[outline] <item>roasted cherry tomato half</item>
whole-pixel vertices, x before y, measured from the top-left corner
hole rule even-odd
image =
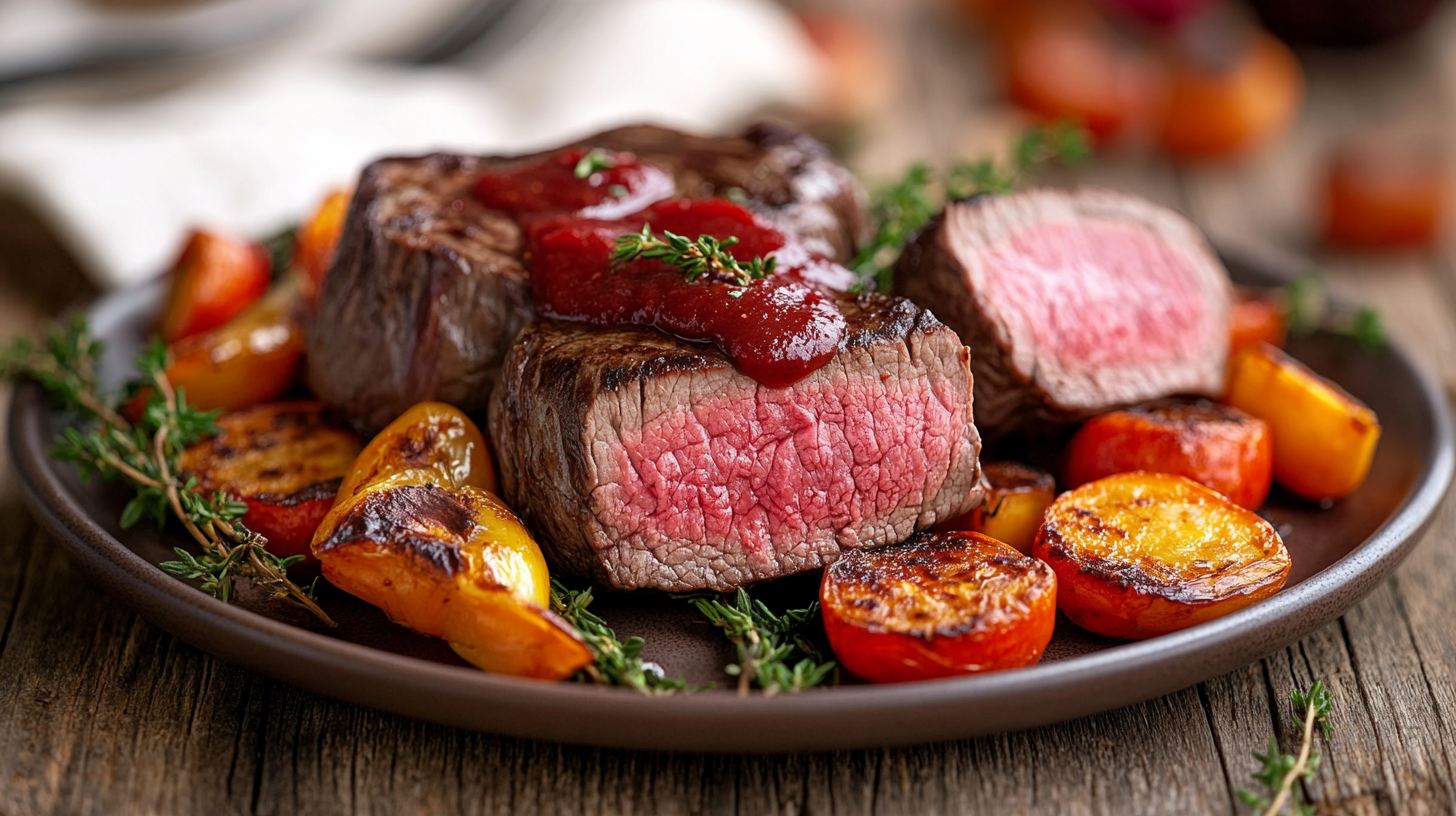
[[[1218,492],[1242,507],[1256,509],[1263,504],[1272,482],[1274,440],[1266,423],[1237,409],[1206,400],[1173,400],[1169,399],[1106,414],[1088,421],[1073,437],[1067,448],[1066,484],[1072,488],[1113,474],[1143,470],[1184,476]]]
[[[1282,348],[1287,340],[1287,321],[1284,304],[1273,294],[1237,287],[1230,311],[1230,360],[1243,349],[1265,343]]]
[[[257,243],[208,231],[194,230],[188,237],[181,255],[171,268],[168,294],[158,325],[158,332],[166,342],[171,343],[221,327],[239,315],[261,297],[270,285],[271,263],[265,249]]]
[[[315,531],[332,506],[343,478],[349,472],[364,443],[355,433],[332,420],[322,404],[314,401],[289,401],[262,405],[219,417],[217,435],[184,451],[179,462],[184,472],[197,478],[199,488],[206,493],[224,492],[244,502],[249,508],[241,521],[251,530],[267,538],[269,551],[281,557],[302,555],[312,562],[310,544]]]
[[[572,628],[549,610],[549,577],[544,557],[527,530],[488,488],[494,485],[493,464],[480,430],[458,408],[430,402],[415,405],[377,435],[361,453],[341,486],[336,504],[313,537],[313,549],[329,582],[383,609],[392,620],[424,634],[443,638],[462,657],[486,671],[547,680],[563,679],[590,663],[593,655]]]
[[[305,277],[307,283],[305,294],[311,298],[320,290],[323,280],[333,263],[353,192],[346,190],[337,190],[328,195],[313,214],[298,230],[294,252],[293,263]]]
[[[1058,574],[1058,608],[1077,625],[1095,633],[1115,637],[1141,639],[1172,632],[1234,612],[1276,593],[1286,580],[1292,562],[1278,534],[1267,521],[1209,489],[1178,475],[1144,472],[1113,475],[1064,493],[1049,509],[1033,552]]]
[[[820,595],[825,630],[837,659],[850,672],[872,682],[881,683],[933,679],[1036,664],[1050,640],[1055,622],[1056,577],[1048,566],[986,536],[972,532],[921,533],[901,544],[870,550],[851,549],[825,570]]]

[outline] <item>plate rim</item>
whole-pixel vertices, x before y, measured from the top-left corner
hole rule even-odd
[[[1456,457],[1450,408],[1442,385],[1397,343],[1388,347],[1416,383],[1432,421],[1432,444],[1404,501],[1361,544],[1326,569],[1260,603],[1176,633],[1014,671],[897,685],[841,687],[773,697],[714,694],[652,697],[591,685],[523,680],[391,653],[287,624],[216,599],[168,575],[132,551],[88,515],[62,481],[59,464],[49,458],[48,408],[39,386],[26,381],[15,387],[7,425],[9,447],[25,502],[87,577],[153,624],[226,661],[325,696],[438,723],[512,736],[615,748],[759,753],[850,749],[964,738],[1064,721],[1171,693],[1274,652],[1342,614],[1387,577],[1420,540],[1450,488]],[[1224,251],[1225,258],[1276,276],[1280,264]],[[1120,683],[1128,672],[1160,671],[1152,682]],[[103,297],[93,309],[136,288]],[[1084,694],[1064,693],[1081,685]],[[964,706],[967,716],[950,715]]]

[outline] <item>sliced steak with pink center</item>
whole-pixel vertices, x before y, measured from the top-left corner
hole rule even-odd
[[[1227,354],[1230,289],[1227,274],[1196,228],[1177,213],[1130,196],[1084,188],[1074,192],[1040,190],[954,202],[907,247],[895,271],[895,291],[933,309],[971,347],[978,425],[988,439],[1017,430],[1077,421],[1125,405],[1180,393],[1215,395],[1221,390]]]
[[[862,294],[840,301],[849,328],[839,352],[827,365],[789,388],[767,388],[741,373],[715,348],[670,337],[650,328],[602,328],[537,318],[524,330],[509,353],[491,405],[489,427],[499,462],[505,499],[534,530],[554,565],[614,589],[719,590],[820,567],[848,548],[886,545],[966,511],[979,502],[979,436],[972,422],[969,354],[954,333],[908,300]]]

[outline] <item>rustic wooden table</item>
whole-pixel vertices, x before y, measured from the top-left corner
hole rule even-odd
[[[1244,813],[1232,794],[1256,767],[1251,755],[1276,734],[1287,751],[1299,740],[1288,717],[1287,692],[1322,678],[1335,693],[1334,738],[1317,745],[1325,764],[1305,788],[1323,815],[1451,812],[1456,795],[1456,506],[1448,501],[1430,534],[1397,574],[1339,620],[1258,663],[1158,700],[1036,731],[920,747],[795,756],[702,756],[623,752],[547,744],[461,731],[358,708],[300,691],[220,662],[138,619],[82,580],[22,507],[7,458],[0,470],[0,815],[83,813],[703,813]],[[1371,113],[1363,100],[1409,97],[1426,113],[1445,117],[1437,101],[1450,90],[1439,45],[1452,39],[1436,32],[1404,52],[1349,60],[1309,54],[1310,98],[1301,125],[1286,143],[1250,163],[1192,171],[1130,155],[1101,158],[1074,179],[1127,189],[1182,208],[1216,238],[1309,254],[1310,180],[1330,134]],[[986,108],[986,72],[965,31],[938,4],[908,2],[874,10],[905,73],[894,111],[863,136],[853,155],[867,176],[888,176],[911,159],[946,160],[993,142],[1008,130]],[[1338,291],[1380,308],[1391,334],[1449,383],[1456,382],[1456,275],[1445,255],[1319,259]],[[0,337],[28,329],[90,291],[42,225],[7,203],[0,213]]]

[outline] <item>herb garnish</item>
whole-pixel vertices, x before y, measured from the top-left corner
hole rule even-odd
[[[239,519],[248,506],[223,494],[204,495],[193,477],[183,479],[178,470],[179,455],[186,447],[216,433],[216,411],[205,412],[187,404],[182,389],[174,389],[166,375],[167,351],[159,339],[136,360],[143,379],[128,389],[130,394],[148,394],[140,416],[132,421],[121,415],[116,401],[101,392],[95,369],[104,347],[90,335],[85,319],[77,316],[69,325],[51,329],[39,346],[21,337],[0,348],[0,378],[27,376],[35,380],[66,409],[81,415],[93,427],[83,432],[74,426],[65,428],[51,452],[57,460],[75,463],[83,478],[95,474],[108,481],[125,480],[137,491],[124,509],[119,523],[126,529],[146,516],[164,524],[169,513],[180,521],[204,552],[198,557],[181,548],[174,548],[180,560],[161,563],[160,568],[179,577],[202,580],[202,589],[225,602],[234,598],[234,581],[245,580],[271,597],[303,607],[330,626],[335,624],[314,602],[312,587],[302,589],[287,577],[287,570],[304,556],[280,558],[266,550],[266,539],[243,526]]]
[[[641,660],[641,653],[645,643],[641,637],[630,637],[625,642],[619,640],[613,630],[599,616],[587,609],[593,599],[592,589],[570,590],[553,577],[551,584],[551,609],[577,630],[595,656],[594,663],[579,673],[579,679],[600,684],[628,687],[645,694],[670,694],[687,689],[682,678],[667,678],[657,664]]]
[[[641,233],[624,235],[618,238],[612,258],[613,264],[625,263],[638,258],[653,259],[678,267],[690,283],[702,277],[744,288],[753,281],[767,277],[775,271],[775,259],[755,257],[745,266],[725,250],[739,243],[737,236],[720,240],[708,235],[701,235],[695,240],[664,230],[660,239],[652,232],[650,224],[644,224]],[[736,297],[742,294],[740,290],[731,294]]]
[[[615,161],[610,155],[600,148],[593,148],[578,161],[574,169],[574,176],[578,179],[586,179],[599,170],[615,168]]]
[[[1317,270],[1308,270],[1288,284],[1284,290],[1285,319],[1291,334],[1304,335],[1322,328],[1334,334],[1356,340],[1365,350],[1378,350],[1386,345],[1387,339],[1379,315],[1372,307],[1364,306],[1355,311],[1332,309],[1323,278]]]
[[[1254,754],[1262,768],[1251,776],[1264,787],[1269,796],[1241,789],[1237,793],[1245,804],[1264,816],[1277,816],[1285,811],[1285,804],[1289,805],[1288,811],[1296,816],[1312,816],[1316,811],[1315,806],[1299,801],[1302,797],[1294,785],[1302,778],[1310,778],[1317,772],[1320,764],[1320,756],[1311,752],[1315,724],[1320,724],[1325,740],[1329,740],[1331,733],[1329,718],[1332,706],[1331,694],[1321,681],[1316,681],[1308,692],[1292,691],[1291,698],[1295,711],[1295,724],[1302,727],[1302,741],[1298,757],[1281,753],[1277,738],[1271,736],[1267,754]]]
[[[1086,132],[1074,124],[1059,123],[1050,126],[1033,128],[1021,135],[1013,145],[1010,166],[1004,166],[991,158],[955,165],[941,182],[936,183],[926,165],[919,162],[909,167],[901,180],[878,190],[872,195],[871,214],[878,227],[874,239],[851,261],[851,268],[866,282],[874,282],[880,291],[889,291],[892,282],[890,274],[905,242],[932,219],[946,201],[958,200],[985,193],[1005,193],[1013,191],[1025,174],[1039,166],[1055,161],[1070,165],[1078,164],[1090,154]]]
[[[700,594],[673,596],[690,602],[709,622],[723,630],[725,635],[736,647],[737,662],[725,667],[726,673],[738,677],[738,695],[746,697],[751,685],[757,684],[768,697],[781,691],[796,692],[824,683],[836,669],[834,661],[825,661],[820,651],[803,633],[808,625],[818,618],[818,601],[813,602],[807,607],[776,615],[762,602],[751,598],[744,589],[738,588],[731,603],[726,603],[718,597]]]

